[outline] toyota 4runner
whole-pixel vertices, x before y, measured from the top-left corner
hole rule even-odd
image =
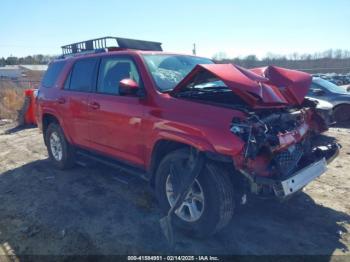
[[[245,203],[248,195],[286,199],[298,192],[307,184],[325,172],[327,162],[333,159],[339,151],[336,142],[322,143],[318,136],[328,128],[316,108],[316,103],[304,98],[311,83],[311,76],[305,73],[272,66],[248,70],[232,64],[216,64],[208,58],[163,52],[160,43],[120,38],[106,37],[63,46],[63,55],[51,63],[41,83],[37,96],[37,120],[42,131],[50,158],[57,167],[63,169],[72,167],[80,155],[120,168],[149,181],[154,189],[161,208],[166,212],[174,205],[181,190],[181,181],[188,175],[193,155],[200,154],[204,157],[204,165],[188,186],[186,196],[175,211],[174,224],[201,236],[215,233],[229,223],[237,206]],[[117,41],[117,46],[107,46],[109,41]]]

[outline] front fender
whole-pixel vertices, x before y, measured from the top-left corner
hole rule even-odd
[[[215,149],[212,144],[208,141],[195,136],[193,136],[189,134],[181,133],[173,131],[162,131],[158,133],[158,137],[156,141],[155,140],[155,144],[160,140],[168,140],[181,143],[186,144],[195,148],[199,150],[200,151],[206,151],[215,152]]]

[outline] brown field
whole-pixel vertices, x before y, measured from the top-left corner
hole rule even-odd
[[[12,81],[0,81],[0,119],[11,119],[15,120],[17,118],[17,114],[18,110],[20,110],[23,104],[24,100],[24,96],[23,89],[14,86]]]
[[[9,79],[0,79],[0,119],[9,119],[16,120],[17,118],[18,112],[21,108],[23,104],[24,100],[24,90],[28,88],[36,88],[42,77],[44,72],[40,71],[33,71],[27,70],[29,71],[25,71],[25,77],[19,78],[17,82]]]
[[[130,179],[127,184],[121,182],[114,175],[131,176],[100,165],[93,165],[88,168],[79,166],[65,171],[55,169],[47,158],[47,152],[43,142],[42,136],[36,128],[20,130],[10,130],[8,124],[0,128],[0,253],[19,255],[75,255],[158,254],[207,254],[216,255],[225,254],[258,255],[322,255],[322,261],[347,261],[350,257],[350,201],[349,157],[350,153],[350,128],[331,128],[327,135],[336,137],[343,147],[338,158],[330,164],[327,172],[319,178],[311,183],[298,195],[284,203],[264,200],[259,201],[248,198],[247,205],[237,209],[232,223],[222,232],[208,239],[198,239],[177,233],[175,249],[170,248],[160,229],[159,220],[162,215],[156,204],[152,191],[146,182],[139,179]]]

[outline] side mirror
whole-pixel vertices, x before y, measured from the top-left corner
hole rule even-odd
[[[139,89],[139,86],[137,82],[131,79],[124,79],[119,82],[119,91],[121,95],[135,95]]]
[[[321,96],[325,94],[325,91],[321,89],[312,89],[312,94],[316,95],[317,96]]]

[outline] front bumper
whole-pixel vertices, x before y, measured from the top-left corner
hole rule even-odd
[[[327,169],[327,163],[324,157],[323,159],[308,166],[300,170],[287,179],[276,183],[276,184],[272,186],[276,196],[282,198],[287,197],[291,195],[300,190],[312,181],[324,173]]]
[[[319,159],[317,161],[310,163],[286,178],[273,178],[261,177],[255,176],[254,182],[257,187],[270,188],[268,191],[272,192],[272,195],[280,199],[285,199],[290,197],[301,190],[301,189],[324,173],[327,169],[327,164],[334,160],[339,153],[340,145],[336,143],[328,146],[321,146],[317,153],[319,155]]]

